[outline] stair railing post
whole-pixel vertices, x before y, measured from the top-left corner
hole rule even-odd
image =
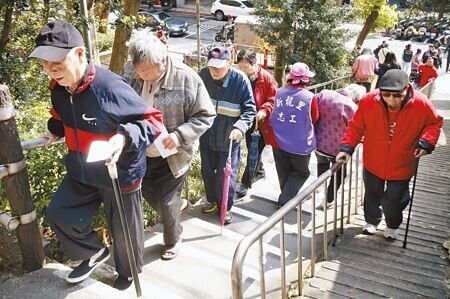
[[[18,242],[23,259],[24,268],[28,271],[33,271],[42,268],[45,257],[42,242],[37,223],[35,219],[35,207],[32,200],[29,182],[25,164],[25,160],[20,141],[14,116],[14,109],[8,86],[0,84],[0,164],[3,164],[8,170],[8,174],[2,178],[4,185],[5,191],[11,210],[12,216],[17,217],[21,223],[16,230]],[[16,165],[22,165],[20,168]]]

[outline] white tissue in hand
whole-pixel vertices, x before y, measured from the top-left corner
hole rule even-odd
[[[107,141],[103,141],[99,140],[97,141],[93,141],[90,146],[87,159],[87,162],[93,162],[105,160],[111,158],[112,154],[112,148],[111,144]]]

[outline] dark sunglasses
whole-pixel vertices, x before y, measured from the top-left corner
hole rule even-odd
[[[388,98],[392,96],[395,98],[401,98],[405,95],[403,93],[406,89],[401,90],[403,91],[393,92],[381,91],[380,93],[383,98]]]

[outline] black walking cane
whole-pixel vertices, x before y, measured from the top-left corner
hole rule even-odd
[[[414,175],[413,183],[410,201],[407,222],[406,226],[404,239],[402,248],[406,250],[407,238],[409,228],[410,218],[412,207],[414,194],[415,190],[417,174],[419,165],[419,157],[417,160],[416,167]]]
[[[137,269],[136,262],[132,245],[131,240],[130,234],[127,221],[126,216],[124,212],[124,208],[122,195],[120,191],[120,187],[119,183],[116,163],[106,163],[110,177],[112,181],[115,199],[118,209],[123,233],[125,238],[125,242],[127,253],[129,263],[136,291],[136,294],[138,298],[142,295]]]

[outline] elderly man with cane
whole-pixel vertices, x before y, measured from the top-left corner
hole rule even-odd
[[[99,239],[96,232],[91,227],[92,221],[99,207],[103,203],[109,230],[113,245],[116,270],[119,275],[114,284],[116,289],[124,289],[131,285],[132,279],[136,277],[136,291],[140,296],[140,290],[136,274],[141,271],[143,263],[144,233],[141,191],[141,181],[145,173],[145,150],[160,131],[162,124],[161,113],[142,102],[138,94],[120,77],[87,61],[86,52],[81,34],[74,26],[61,20],[55,20],[43,26],[36,40],[36,48],[28,57],[40,58],[45,73],[52,79],[50,83],[52,108],[46,135],[49,144],[64,136],[68,149],[66,160],[67,174],[61,183],[46,211],[46,215],[66,254],[73,260],[83,260],[68,276],[67,281],[71,283],[78,283],[89,277],[93,270],[107,260],[110,256],[109,250]],[[104,161],[88,163],[87,155],[92,143],[99,140],[108,141],[113,154],[108,164],[117,168],[117,172],[110,177]],[[123,198],[121,205],[114,201],[115,193]],[[128,227],[124,230],[120,218],[128,219]],[[119,184],[122,192],[114,192]],[[131,247],[132,257],[128,254]]]
[[[336,161],[347,161],[350,157],[358,143],[363,142],[363,178],[365,186],[364,205],[364,215],[366,223],[363,228],[363,233],[371,235],[375,233],[384,213],[386,225],[384,236],[387,241],[394,241],[397,237],[397,230],[403,219],[402,213],[410,200],[409,183],[417,168],[417,159],[432,152],[438,140],[443,122],[443,118],[438,115],[435,108],[427,97],[414,89],[409,83],[408,76],[405,72],[395,69],[386,72],[380,81],[379,88],[363,97],[355,114],[346,130],[340,151],[336,157]]]

